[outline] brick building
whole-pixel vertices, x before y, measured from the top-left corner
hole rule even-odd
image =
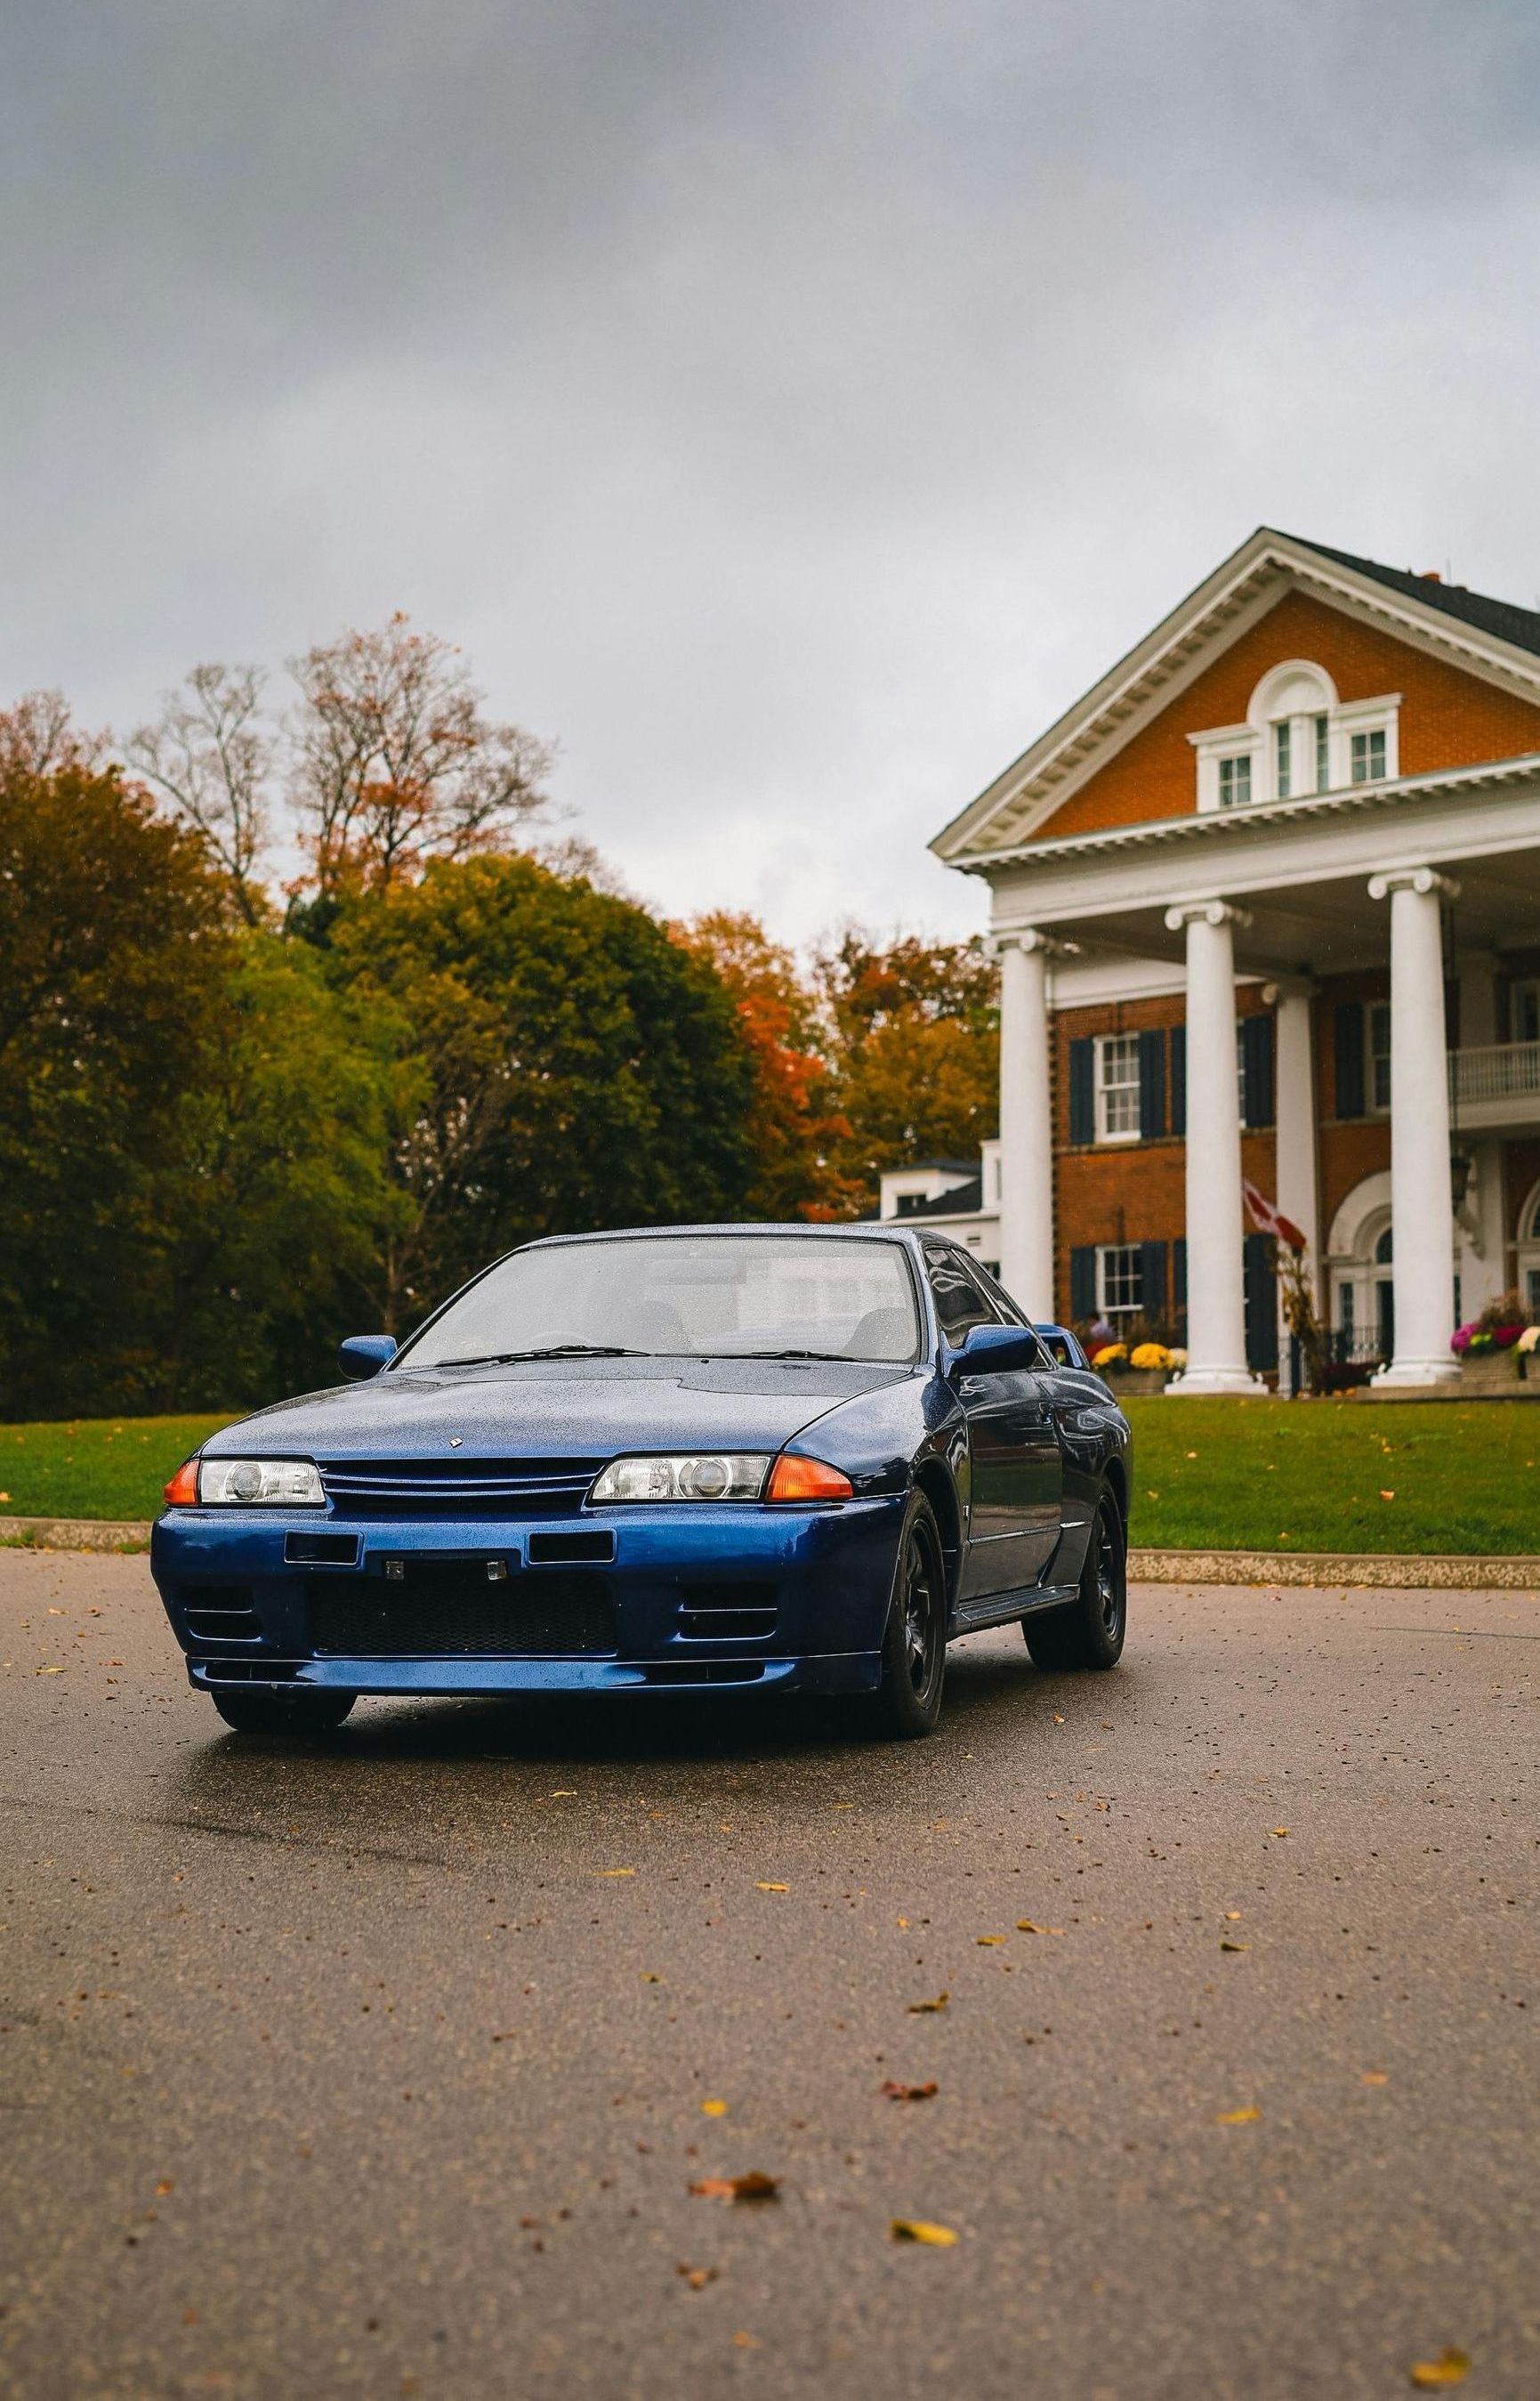
[[[947,826],[932,846],[945,862],[988,880],[1002,967],[1001,1131],[975,1176],[950,1161],[910,1172],[882,1205],[950,1226],[1038,1315],[1182,1321],[1190,1351],[1187,1391],[1246,1391],[1280,1358],[1275,1297],[1263,1238],[1247,1228],[1243,1175],[1306,1231],[1323,1310],[1348,1355],[1378,1358],[1391,1384],[1429,1385],[1459,1375],[1448,1345],[1453,1324],[1514,1284],[1540,1316],[1540,613],[1261,528]]]

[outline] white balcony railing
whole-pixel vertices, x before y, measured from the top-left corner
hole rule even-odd
[[[1449,1052],[1450,1089],[1452,1099],[1460,1104],[1540,1096],[1540,1042],[1524,1042],[1464,1049]]]

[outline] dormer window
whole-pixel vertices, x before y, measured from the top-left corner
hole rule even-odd
[[[1282,663],[1262,678],[1252,693],[1245,723],[1188,734],[1196,754],[1198,809],[1203,812],[1246,804],[1299,801],[1359,784],[1394,779],[1397,775],[1398,693],[1342,702],[1327,670],[1313,663],[1296,660]]]
[[[1219,806],[1226,808],[1249,803],[1251,796],[1251,760],[1249,755],[1242,753],[1220,758],[1219,764]]]

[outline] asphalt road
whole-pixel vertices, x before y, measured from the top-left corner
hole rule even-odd
[[[954,1651],[942,1733],[906,1749],[852,1742],[830,1718],[653,1699],[593,1706],[365,1705],[329,1748],[237,1739],[187,1688],[142,1560],[0,1552],[3,1849],[0,1953],[0,2390],[28,2395],[885,2394],[1148,2396],[1394,2394],[1449,2345],[1469,2353],[1472,2398],[1540,2394],[1540,1977],[1536,1977],[1538,1603],[1528,1595],[1138,1589],[1124,1667],[1109,1678],[1043,1678],[1010,1630]],[[768,2202],[692,2196],[691,2182],[757,2172],[781,2181]],[[893,2240],[893,2218],[939,2222],[950,2246]],[[938,2088],[921,2101],[883,2097],[885,2080]]]

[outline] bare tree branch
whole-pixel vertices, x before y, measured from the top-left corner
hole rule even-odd
[[[249,925],[262,922],[266,903],[254,874],[267,830],[266,789],[273,762],[274,738],[259,716],[266,678],[258,668],[209,664],[194,667],[181,691],[165,693],[160,719],[135,731],[124,747],[129,762],[170,801],[177,812],[203,833],[226,876],[236,906]]]
[[[377,631],[349,633],[289,663],[301,696],[290,726],[289,780],[322,893],[350,880],[381,887],[430,858],[458,858],[507,844],[514,829],[547,809],[542,785],[554,751],[517,726],[490,720],[457,650],[438,636],[415,633],[400,611]]]

